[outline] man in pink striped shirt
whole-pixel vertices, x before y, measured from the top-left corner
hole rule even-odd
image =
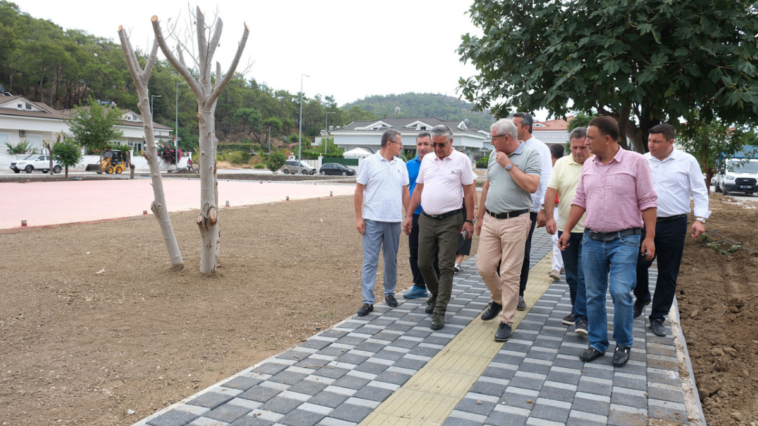
[[[657,198],[650,169],[646,159],[640,154],[622,149],[618,144],[619,132],[617,121],[609,117],[598,117],[590,121],[587,131],[587,141],[595,156],[584,164],[565,230],[559,241],[562,250],[567,247],[571,231],[586,211],[584,235],[582,241],[582,264],[585,277],[589,326],[589,348],[581,353],[580,360],[590,362],[604,355],[609,346],[605,297],[610,282],[610,291],[614,306],[614,328],[613,335],[616,345],[612,363],[619,368],[627,363],[633,342],[633,298],[631,293],[636,283],[636,265],[639,251],[650,261],[655,256],[654,235],[647,234],[644,240],[640,242],[641,228],[654,229],[656,221]]]

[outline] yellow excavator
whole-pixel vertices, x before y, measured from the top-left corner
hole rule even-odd
[[[103,155],[103,159],[99,162],[95,164],[88,164],[85,171],[100,171],[109,174],[121,174],[124,170],[128,168],[128,160],[125,160],[121,150],[106,150]]]

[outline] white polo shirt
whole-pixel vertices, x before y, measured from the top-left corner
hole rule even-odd
[[[476,178],[470,159],[464,154],[454,149],[452,153],[443,159],[439,159],[434,152],[426,155],[422,161],[417,179],[417,184],[424,184],[423,191],[421,195],[421,204],[425,213],[435,215],[441,214],[462,208],[464,195],[463,186],[473,184]]]
[[[552,171],[552,162],[550,150],[546,144],[532,136],[530,139],[524,142],[525,146],[537,150],[540,156],[541,166],[539,186],[537,192],[531,194],[533,202],[533,206],[529,211],[537,213],[541,210],[541,207],[544,203],[544,199]]]
[[[357,176],[357,183],[365,185],[363,219],[384,222],[402,222],[403,216],[403,208],[402,201],[403,187],[409,186],[409,176],[404,162],[396,157],[389,161],[378,153],[366,158],[361,164]]]
[[[705,184],[705,179],[697,161],[692,155],[674,148],[669,156],[662,161],[648,153],[644,155],[651,169],[655,188],[658,198],[657,217],[668,217],[691,213],[690,198],[691,193],[695,203],[694,213],[696,217],[708,218],[711,213],[709,209],[709,190]]]

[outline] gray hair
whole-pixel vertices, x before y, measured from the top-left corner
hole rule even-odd
[[[429,132],[424,131],[424,132],[419,133],[416,138],[416,141],[418,141],[418,139],[428,137],[431,141],[431,136]]]
[[[518,131],[515,125],[511,119],[505,118],[499,120],[490,126],[490,130],[493,131],[493,130],[499,135],[506,135],[510,136],[513,140],[518,140]]]
[[[581,139],[586,137],[586,127],[578,127],[571,131],[570,135],[570,139]]]
[[[383,148],[387,146],[387,143],[398,135],[400,135],[400,132],[394,129],[387,129],[383,134],[381,140],[381,147]]]
[[[512,117],[520,117],[521,119],[521,125],[524,126],[524,125],[529,126],[529,131],[530,135],[533,131],[533,118],[529,113],[523,112],[517,112],[512,114]]]
[[[447,126],[445,125],[437,125],[432,128],[431,132],[432,138],[438,136],[442,136],[443,134],[446,138],[446,142],[449,142],[453,137],[453,133],[451,129]]]

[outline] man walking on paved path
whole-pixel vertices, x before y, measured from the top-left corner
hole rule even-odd
[[[548,217],[546,226],[548,234],[557,235],[558,239],[563,234],[582,171],[583,165],[590,156],[586,141],[586,128],[580,127],[573,130],[570,135],[570,143],[571,155],[558,159],[554,165],[545,199],[545,207],[549,211],[557,194],[561,201],[557,207],[558,213],[558,220]],[[570,233],[568,245],[562,253],[562,257],[566,272],[566,280],[569,287],[570,298],[572,305],[572,312],[561,321],[566,325],[575,325],[575,332],[586,336],[588,332],[585,279],[582,264],[582,238],[584,230],[584,215]]]
[[[363,237],[363,254],[362,283],[363,303],[357,314],[362,317],[373,311],[373,305],[375,300],[374,289],[380,248],[382,249],[384,261],[384,272],[383,276],[385,300],[390,307],[396,307],[398,303],[395,297],[395,290],[397,279],[397,257],[399,245],[400,228],[403,216],[403,208],[407,213],[410,198],[408,188],[409,183],[408,172],[403,161],[397,158],[402,149],[401,135],[397,130],[389,129],[382,135],[380,152],[366,158],[361,165],[358,174],[354,202],[356,217],[356,228]]]
[[[419,233],[419,217],[422,212],[422,206],[419,206],[413,213],[412,229],[409,235],[409,248],[410,256],[409,261],[412,273],[414,286],[404,294],[404,298],[409,299],[413,299],[421,297],[427,297],[426,286],[423,276],[418,267],[418,255],[419,245],[418,241]],[[417,156],[406,163],[410,183],[409,188],[411,198],[415,188],[421,162],[426,154],[431,151],[431,136],[429,132],[420,132],[416,139],[416,146]],[[434,268],[439,277],[438,257],[439,256],[435,255]]]
[[[550,191],[550,182],[552,182],[555,171],[555,165],[558,160],[564,157],[564,146],[560,144],[554,144],[549,147],[551,154],[551,161],[553,169],[551,173],[551,178],[548,184],[548,190],[546,191],[545,202],[546,219],[549,224],[551,217],[554,221],[558,220],[559,210],[559,199],[556,193],[551,199],[553,203],[548,203],[548,194]],[[564,268],[564,263],[562,257],[562,253],[558,245],[558,236],[556,232],[551,233],[551,240],[553,244],[552,270],[547,274],[555,281],[561,280],[561,272]],[[547,205],[553,205],[552,209]],[[566,325],[573,325],[573,323]]]
[[[431,130],[432,144],[436,155],[425,156],[420,167],[416,186],[404,224],[406,234],[410,234],[412,229],[412,212],[422,203],[423,211],[419,221],[420,229],[418,266],[432,295],[428,301],[426,312],[433,313],[431,328],[436,331],[444,327],[446,309],[451,297],[454,271],[455,256],[459,234],[463,231],[467,232],[467,237],[471,238],[473,231],[473,206],[475,202],[475,177],[469,157],[453,148],[452,129],[443,125],[438,125]],[[434,268],[434,260],[436,251],[439,250],[439,279]],[[462,215],[462,207],[465,202],[468,217]]]
[[[690,194],[694,197],[695,209],[695,218],[691,231],[692,237],[697,237],[705,231],[704,223],[710,215],[709,206],[709,192],[697,161],[692,155],[674,148],[675,128],[669,124],[663,123],[652,127],[649,131],[648,145],[650,152],[645,155],[651,169],[656,192],[659,196],[654,241],[657,250],[658,272],[652,309],[649,319],[652,332],[659,336],[666,336],[666,331],[663,324],[673,302],[687,231],[687,215],[690,211]],[[637,283],[635,289],[634,318],[640,317],[651,300],[649,286],[648,269],[653,262],[640,257],[637,263]],[[642,230],[642,237],[646,236],[646,229]]]
[[[476,233],[480,235],[477,264],[481,276],[491,293],[492,301],[480,317],[485,321],[491,320],[499,316],[500,322],[494,341],[506,341],[511,336],[514,315],[519,301],[519,279],[524,259],[524,239],[528,238],[531,226],[529,213],[532,206],[532,194],[539,190],[541,161],[538,151],[519,141],[517,128],[510,119],[502,119],[491,126],[492,144],[495,151],[490,156],[487,173],[487,180],[483,188],[477,220]]]
[[[584,164],[568,219],[559,243],[564,250],[571,244],[569,240],[575,226],[586,211],[585,228],[582,244],[582,266],[585,277],[587,300],[589,347],[579,355],[583,362],[590,362],[604,355],[609,346],[607,324],[606,297],[610,279],[610,292],[614,305],[613,336],[616,346],[612,362],[615,366],[624,366],[628,360],[633,342],[633,306],[631,293],[636,283],[636,268],[638,252],[645,253],[646,260],[652,260],[655,255],[654,232],[649,232],[640,244],[642,227],[654,230],[656,214],[656,195],[649,166],[643,155],[622,149],[618,144],[619,130],[617,122],[612,118],[605,116],[591,119],[587,132],[587,140],[595,156]]]
[[[543,227],[546,223],[546,217],[544,207],[544,199],[552,169],[552,163],[549,149],[547,145],[532,136],[533,127],[533,119],[530,114],[521,112],[513,113],[513,122],[516,126],[518,131],[518,139],[525,142],[526,147],[535,149],[539,153],[541,166],[539,187],[538,190],[531,195],[533,204],[530,210],[530,229],[525,244],[524,259],[520,275],[520,279],[519,298],[517,308],[519,310],[526,310],[526,305],[523,297],[528,280],[530,265],[530,257],[532,237],[535,227]]]

